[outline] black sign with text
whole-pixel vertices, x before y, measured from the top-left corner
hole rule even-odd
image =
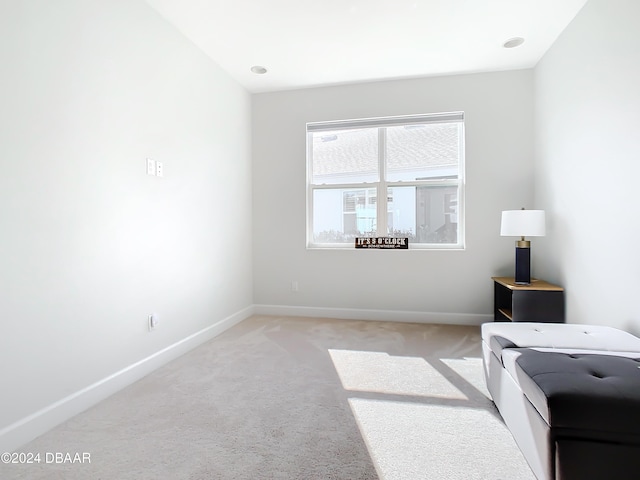
[[[378,249],[408,249],[409,242],[409,238],[406,237],[402,238],[380,237],[357,237],[355,240],[355,248]]]

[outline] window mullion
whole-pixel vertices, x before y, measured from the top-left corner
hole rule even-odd
[[[388,207],[387,202],[388,202],[386,162],[386,128],[383,127],[378,129],[378,161],[379,181],[377,189],[377,231],[379,236],[387,236],[388,232],[388,214],[387,216]]]

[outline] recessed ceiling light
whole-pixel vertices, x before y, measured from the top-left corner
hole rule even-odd
[[[524,38],[520,37],[515,37],[506,41],[503,45],[504,48],[514,48],[519,46],[523,44],[524,42]]]
[[[261,75],[267,73],[267,69],[266,68],[262,66],[256,65],[257,66],[252,66],[250,70],[255,74]]]

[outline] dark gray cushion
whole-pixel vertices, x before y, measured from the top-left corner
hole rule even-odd
[[[494,335],[489,338],[491,352],[492,351],[502,362],[502,349],[513,348],[519,347],[514,342],[508,339],[498,335]]]
[[[640,357],[633,358],[596,354],[570,354],[550,352],[543,352],[527,349],[518,349],[522,354],[516,359],[518,380],[526,396],[551,427],[626,434],[640,437]]]

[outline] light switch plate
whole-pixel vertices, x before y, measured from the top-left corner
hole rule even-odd
[[[146,159],[147,165],[147,175],[156,175],[156,162],[152,159],[148,158]]]

